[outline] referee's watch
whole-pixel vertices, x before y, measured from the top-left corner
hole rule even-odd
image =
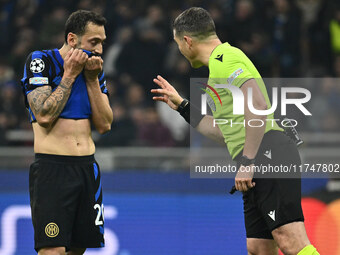
[[[239,160],[238,163],[244,166],[248,166],[255,163],[255,158],[253,159],[249,159],[247,156],[243,155],[242,155]]]
[[[184,110],[185,112],[185,108],[189,103],[190,102],[186,99],[183,99],[183,100],[179,106],[178,107],[177,111],[181,114],[183,114]]]

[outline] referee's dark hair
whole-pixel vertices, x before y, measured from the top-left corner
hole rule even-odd
[[[216,31],[214,22],[211,16],[205,9],[198,7],[191,7],[183,12],[174,20],[173,27],[178,38],[182,38],[184,34],[194,37],[199,40],[203,40],[211,36],[216,35]]]
[[[72,13],[67,20],[65,26],[65,41],[67,44],[67,37],[70,32],[80,36],[84,34],[85,33],[86,25],[90,22],[94,23],[96,25],[100,26],[104,26],[106,23],[106,19],[102,16],[94,12],[85,10],[79,10],[77,11]]]

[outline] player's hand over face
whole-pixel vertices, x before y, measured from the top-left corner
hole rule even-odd
[[[159,96],[155,96],[154,95],[153,100],[158,101],[162,101],[168,104],[172,109],[177,110],[179,105],[182,103],[183,99],[178,93],[176,90],[169,82],[159,75],[158,74],[157,78],[153,79],[154,83],[155,83],[162,88],[160,89],[152,89],[151,92],[155,94],[159,94]]]
[[[240,191],[245,192],[254,187],[255,187],[255,182],[252,181],[254,174],[254,165],[252,164],[253,165],[245,166],[241,165],[236,175],[235,180],[235,188]]]
[[[98,76],[101,71],[102,71],[103,67],[103,61],[101,57],[97,56],[93,56],[89,58],[88,59],[85,65],[84,75],[86,80],[91,81],[98,79]]]
[[[88,58],[88,56],[86,53],[79,49],[74,49],[72,48],[66,55],[64,61],[64,74],[67,77],[74,79],[81,73],[83,69]]]

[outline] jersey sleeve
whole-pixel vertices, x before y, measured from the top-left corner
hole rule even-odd
[[[26,61],[24,68],[24,73],[23,77],[21,81],[22,85],[25,95],[29,94],[30,92],[39,87],[43,86],[50,85],[50,68],[51,70],[50,62],[48,58],[44,53],[39,51],[35,51],[29,55]]]
[[[237,87],[241,87],[247,80],[254,78],[253,76],[244,64],[240,62],[236,63],[233,63],[235,64],[229,66],[229,71],[227,74],[227,83],[233,85]]]
[[[108,90],[106,85],[106,81],[104,71],[101,71],[98,76],[100,88],[102,92],[103,93],[109,96]]]
[[[209,68],[212,78],[220,82],[221,84],[227,82],[227,84],[233,85],[237,87],[241,87],[247,80],[254,78],[259,78],[254,76],[249,68],[248,58],[243,52],[236,48],[231,47],[222,54],[215,55],[212,61],[212,65],[209,64]],[[227,78],[227,81],[224,79]]]

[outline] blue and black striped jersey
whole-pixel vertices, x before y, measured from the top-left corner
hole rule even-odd
[[[58,49],[51,49],[53,50],[33,51],[28,57],[24,69],[24,74],[21,83],[25,98],[26,106],[28,108],[31,122],[37,121],[32,111],[29,106],[27,99],[28,94],[35,89],[41,86],[51,86],[53,92],[56,89],[61,81],[64,71],[63,66],[64,62],[60,54]],[[91,117],[91,108],[84,76],[82,72],[76,79],[73,85],[70,96],[63,110],[59,116],[59,118],[74,119],[86,119]],[[98,76],[101,90],[103,94],[108,94],[103,70]]]

